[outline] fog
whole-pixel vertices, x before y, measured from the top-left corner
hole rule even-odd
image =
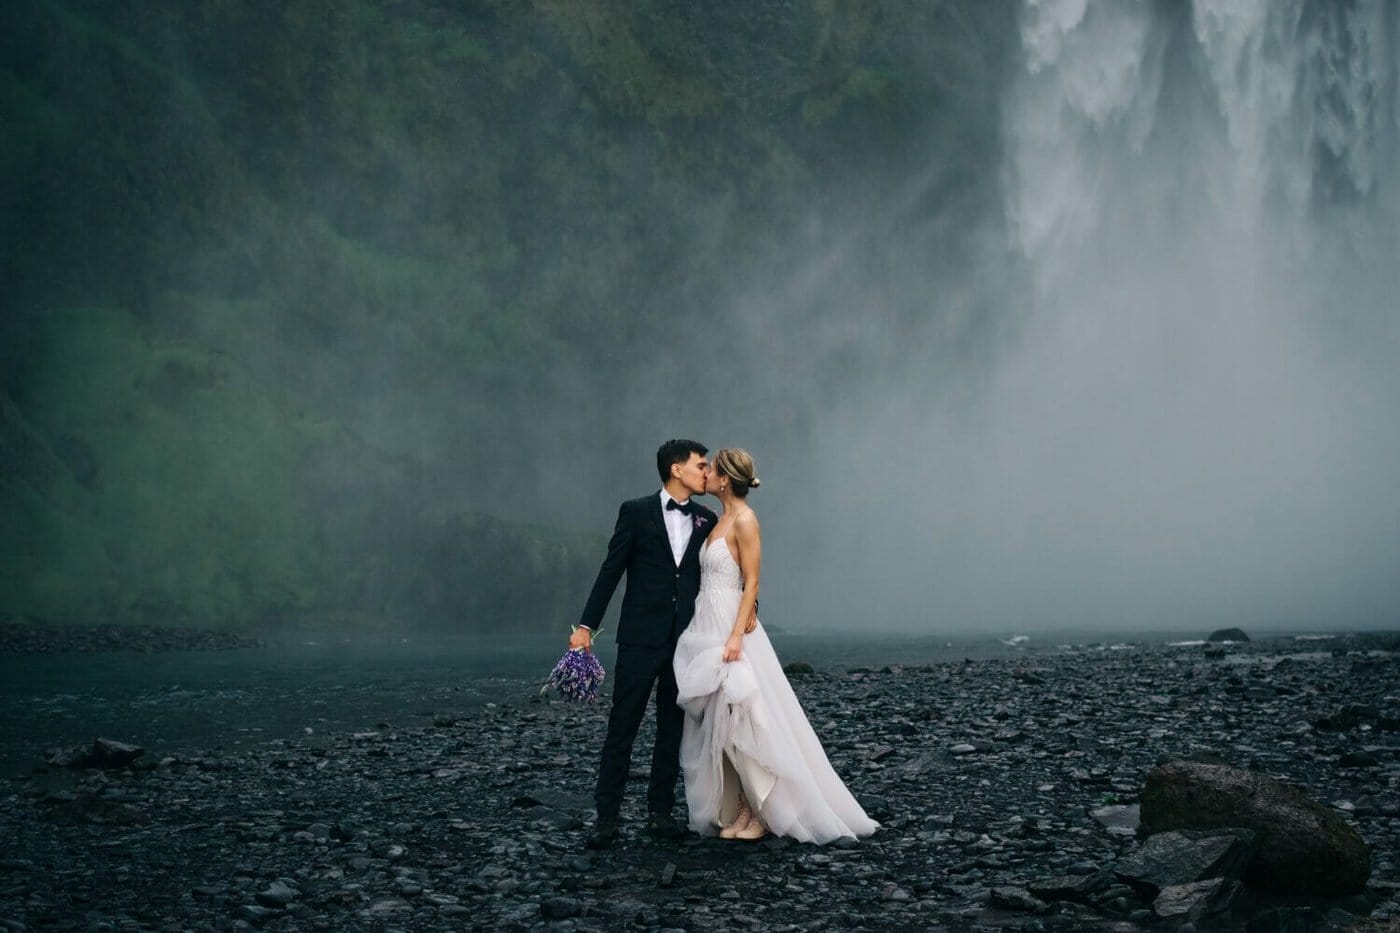
[[[747,297],[732,333],[705,335],[739,366],[783,368],[805,352],[826,359],[831,344],[850,344],[853,365],[822,374],[804,390],[813,413],[810,436],[786,437],[767,412],[754,412],[723,375],[703,383],[686,414],[650,423],[656,433],[695,434],[713,446],[742,445],[755,454],[764,486],[751,500],[765,523],[764,607],[769,623],[865,631],[1203,630],[1228,623],[1259,631],[1391,626],[1400,615],[1400,440],[1397,313],[1397,55],[1400,21],[1385,4],[1201,3],[1189,5],[1030,2],[1022,15],[1020,69],[1008,78],[1004,110],[1003,215],[983,218],[975,267],[944,271],[931,283],[905,263],[892,281],[844,269],[840,242],[771,288]],[[832,292],[852,304],[824,328],[783,328],[765,308],[829,303]],[[995,308],[997,331],[951,355],[972,309]],[[891,335],[878,310],[920,308],[921,325]],[[636,449],[638,486],[650,450]],[[848,231],[852,244],[873,233]]]
[[[0,592],[17,616],[372,625],[561,630],[581,607],[619,502],[657,489],[653,451],[671,436],[750,450],[764,484],[751,500],[764,525],[764,622],[785,630],[924,633],[1370,629],[1400,623],[1400,315],[1400,14],[1385,0],[1213,0],[1150,4],[1097,0],[911,4],[906,27],[876,13],[782,4],[441,9],[430,3],[285,6],[271,19],[234,2],[187,7],[22,6],[0,49],[25,134],[8,154],[1,282],[15,311],[0,320],[0,454],[8,466]]]

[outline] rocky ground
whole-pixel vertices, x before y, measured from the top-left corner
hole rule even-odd
[[[0,930],[107,930],[766,929],[1181,929],[1113,872],[1138,850],[1132,807],[1150,769],[1171,757],[1215,758],[1284,779],[1347,816],[1371,847],[1372,875],[1365,893],[1340,901],[1257,902],[1245,913],[1197,927],[1304,930],[1400,928],[1400,660],[1394,639],[1355,637],[1327,642],[1165,647],[1085,647],[1061,654],[906,668],[821,672],[792,680],[835,765],[884,828],[871,839],[821,848],[784,842],[656,841],[640,829],[645,773],[635,772],[624,845],[600,855],[582,849],[592,818],[590,794],[607,706],[576,707],[542,696],[525,680],[505,687],[501,701],[441,716],[418,728],[307,736],[227,756],[194,750],[124,763],[62,756],[0,789]],[[642,735],[635,765],[644,767],[651,735]]]

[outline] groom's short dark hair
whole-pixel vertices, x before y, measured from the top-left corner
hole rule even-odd
[[[671,467],[675,464],[682,464],[688,461],[693,453],[703,457],[708,453],[708,449],[703,445],[695,441],[683,439],[671,439],[661,445],[657,452],[657,467],[662,483],[666,483],[671,477]]]

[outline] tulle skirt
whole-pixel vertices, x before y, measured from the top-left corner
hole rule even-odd
[[[721,657],[739,607],[737,590],[702,587],[691,624],[679,639],[674,659],[680,704],[685,712],[681,757],[691,829],[703,835],[713,835],[734,819],[740,786],[771,832],[801,841],[825,844],[840,838],[871,835],[879,825],[868,817],[831,766],[790,685],[762,625],[745,636],[741,659],[726,664]]]

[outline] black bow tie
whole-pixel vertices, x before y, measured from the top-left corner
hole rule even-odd
[[[667,501],[666,510],[678,510],[687,515],[693,515],[696,510],[695,502],[688,500],[684,504],[672,499]]]

